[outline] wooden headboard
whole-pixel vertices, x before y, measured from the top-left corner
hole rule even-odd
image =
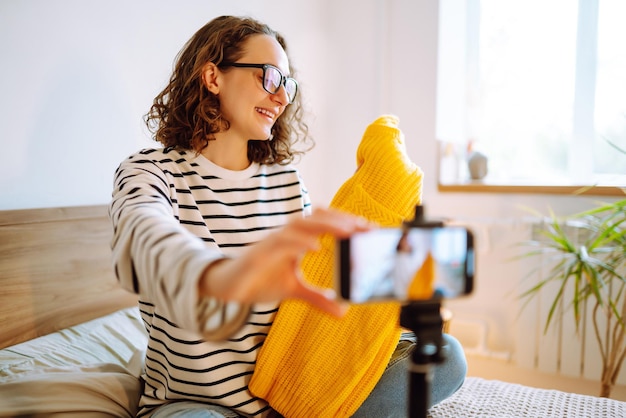
[[[15,344],[99,317],[123,308],[137,305],[137,297],[121,288],[114,275],[112,267],[110,243],[112,233],[106,205],[0,211],[0,348]]]

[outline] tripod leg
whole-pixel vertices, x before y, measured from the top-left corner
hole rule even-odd
[[[410,389],[409,393],[411,398],[409,404],[409,418],[426,418],[431,396],[430,393],[433,376],[433,366],[430,364],[421,365],[412,363],[411,365],[409,377]]]
[[[431,386],[434,374],[434,364],[443,362],[442,343],[443,336],[442,327],[442,320],[440,311],[441,305],[439,300],[432,300],[420,302],[413,302],[403,306],[401,310],[401,325],[413,331],[417,339],[411,358],[411,363],[409,381],[409,418],[426,418],[431,398]]]

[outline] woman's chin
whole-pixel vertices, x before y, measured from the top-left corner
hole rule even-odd
[[[273,135],[270,133],[266,133],[268,134],[259,135],[259,137],[252,140],[262,141],[266,141],[271,140],[273,139]]]

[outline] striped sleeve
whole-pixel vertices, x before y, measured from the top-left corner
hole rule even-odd
[[[150,158],[150,151],[144,151],[130,157],[121,163],[115,173],[113,195],[109,210],[113,228],[112,251],[115,272],[122,286],[159,307],[160,313],[174,322],[178,327],[202,333],[207,340],[219,340],[227,338],[245,322],[250,312],[250,306],[231,302],[227,303],[211,298],[201,298],[198,291],[198,282],[201,275],[211,263],[225,256],[217,250],[209,248],[202,240],[181,226],[174,212],[169,183],[166,174],[156,161]]]

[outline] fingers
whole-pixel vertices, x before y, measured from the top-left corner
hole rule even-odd
[[[316,250],[319,244],[319,236],[326,234],[330,234],[338,238],[344,238],[356,232],[368,230],[376,227],[363,218],[335,210],[329,209],[316,209],[310,217],[298,219],[289,223],[285,228],[270,236],[263,242],[257,245],[269,247],[279,251],[283,251],[283,255],[292,257],[296,257],[308,251]]]
[[[330,209],[317,209],[309,217],[292,221],[283,228],[269,235],[263,240],[248,248],[240,257],[215,263],[206,269],[199,283],[202,294],[225,300],[233,300],[246,303],[277,301],[288,299],[300,299],[332,315],[340,317],[345,313],[346,307],[326,290],[314,288],[303,281],[300,274],[300,262],[304,253],[318,249],[320,235],[329,234],[342,238],[356,232],[368,230],[376,227],[362,218]]]
[[[376,227],[366,219],[343,212],[331,209],[316,209],[309,217],[297,220],[291,223],[285,228],[281,239],[283,244],[290,248],[291,255],[296,257],[297,261],[293,271],[296,283],[290,290],[287,299],[298,299],[308,302],[313,306],[336,317],[342,317],[348,309],[348,304],[337,300],[335,292],[330,289],[314,288],[303,281],[299,271],[299,260],[306,251],[317,249],[320,235],[330,234],[338,238],[344,238],[356,232],[366,231]]]
[[[344,238],[356,232],[369,230],[376,227],[365,219],[354,215],[330,209],[316,209],[310,217],[293,222],[290,226],[294,234],[299,236],[307,243],[306,250],[314,250],[319,242],[318,237],[323,234],[331,234],[338,238]],[[348,309],[348,304],[337,299],[334,291],[330,289],[323,289],[312,287],[304,282],[300,274],[296,274],[297,284],[288,297],[303,300],[315,307],[336,317],[343,317]],[[302,246],[301,250],[306,247]]]
[[[336,210],[319,208],[314,210],[311,216],[301,219],[290,224],[293,227],[308,232],[317,236],[323,234],[328,233],[340,238],[345,237],[356,232],[372,229],[376,226],[363,218]]]

